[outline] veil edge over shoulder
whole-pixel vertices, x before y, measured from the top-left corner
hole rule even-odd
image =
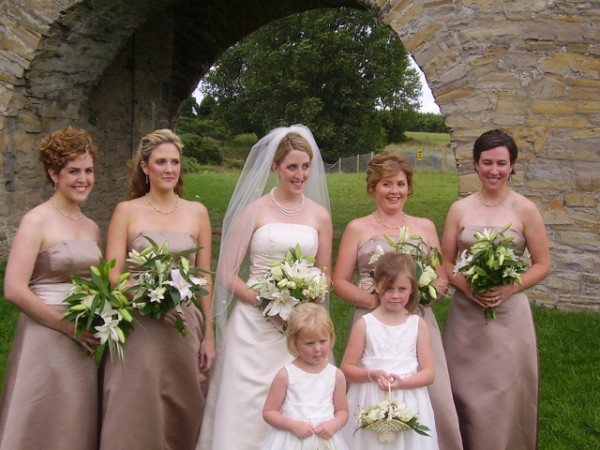
[[[218,342],[223,335],[228,317],[235,300],[228,284],[239,274],[241,264],[244,259],[253,233],[257,210],[251,205],[264,194],[265,189],[275,153],[281,140],[289,133],[296,133],[303,137],[311,146],[313,153],[311,164],[311,174],[304,191],[305,196],[318,203],[330,211],[330,207],[324,165],[320,152],[312,133],[306,126],[297,124],[287,127],[279,127],[272,130],[255,144],[249,153],[229,203],[223,222],[221,242],[213,295],[214,309],[214,318],[216,325],[216,337]]]

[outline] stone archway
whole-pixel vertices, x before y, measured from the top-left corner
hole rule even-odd
[[[398,34],[423,71],[451,131],[452,143],[459,165],[461,195],[477,188],[470,161],[470,149],[474,138],[487,129],[501,127],[514,134],[521,150],[514,187],[537,202],[547,224],[552,246],[554,273],[530,294],[536,302],[574,308],[599,310],[600,228],[599,200],[600,182],[600,9],[591,2],[547,0],[434,0],[234,0],[226,2],[181,0],[82,0],[3,1],[0,5],[0,142],[3,150],[0,159],[0,257],[4,256],[22,213],[47,195],[34,150],[44,133],[69,124],[89,129],[103,152],[90,214],[104,226],[108,221],[110,212],[124,189],[115,190],[138,137],[155,128],[174,125],[181,102],[187,98],[216,57],[236,41],[271,20],[293,13],[318,7],[347,5],[368,8]]]

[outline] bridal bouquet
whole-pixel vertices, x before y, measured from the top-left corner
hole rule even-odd
[[[323,298],[328,292],[327,281],[324,273],[318,268],[314,266],[314,258],[302,255],[300,245],[287,251],[282,261],[271,264],[270,268],[251,288],[257,293],[257,297],[261,302],[258,306],[265,317],[279,316],[282,320],[287,321],[294,307],[298,304],[304,302],[315,301],[319,298]]]
[[[101,259],[98,267],[90,266],[90,279],[72,276],[72,286],[70,294],[64,301],[70,306],[64,314],[64,319],[75,323],[78,336],[85,331],[94,331],[94,336],[100,340],[100,344],[95,348],[94,355],[99,363],[106,346],[108,346],[111,360],[116,352],[123,366],[124,360],[122,346],[133,326],[132,307],[125,293],[128,289],[126,282],[130,273],[123,273],[119,278],[115,286],[111,289],[109,278],[109,271],[115,264],[115,260],[106,261]]]
[[[437,248],[433,248],[427,252],[428,247],[423,240],[421,236],[417,235],[409,236],[409,227],[401,227],[399,240],[397,241],[389,235],[384,236],[389,245],[398,253],[402,253],[411,255],[416,265],[416,276],[420,294],[420,304],[426,305],[432,302],[438,297],[438,293],[434,283],[437,278],[435,270],[436,266],[442,262],[441,254]],[[375,264],[379,258],[384,252],[381,246],[377,246],[369,261],[369,264]]]
[[[474,294],[483,293],[495,286],[504,285],[515,283],[521,284],[520,274],[525,272],[528,265],[523,253],[518,251],[513,243],[514,237],[505,235],[512,225],[508,224],[499,232],[487,228],[482,232],[474,232],[475,241],[469,250],[465,250],[458,256],[454,270],[454,274],[460,273],[464,275]],[[486,320],[494,320],[496,316],[495,307],[488,307],[483,309]]]
[[[418,421],[417,415],[410,411],[405,404],[400,402],[395,398],[388,397],[388,398],[373,406],[365,410],[359,407],[356,420],[357,426],[354,432],[364,429],[377,433],[379,442],[386,444],[392,443],[396,440],[397,434],[403,431],[413,430],[417,433],[424,436],[429,436],[428,432],[430,429]]]
[[[146,237],[151,245],[140,252],[133,250],[129,253],[127,261],[137,265],[141,270],[132,288],[135,292],[133,299],[133,306],[138,309],[142,315],[149,316],[157,320],[161,319],[165,313],[173,309],[178,313],[176,326],[181,336],[187,336],[189,332],[182,319],[183,307],[194,305],[199,306],[197,296],[202,296],[208,293],[204,288],[208,284],[206,278],[194,276],[200,272],[208,272],[196,267],[191,267],[187,255],[199,251],[199,246],[177,253],[170,254],[168,241],[160,246],[150,238]]]

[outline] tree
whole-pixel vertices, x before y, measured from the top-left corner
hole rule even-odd
[[[388,109],[415,110],[419,107],[420,81],[416,71],[409,67],[408,55],[401,42],[371,12],[348,8],[317,10],[291,16],[269,24],[249,36],[226,52],[212,69],[201,86],[202,91],[216,100],[213,109],[215,116],[227,123],[233,133],[253,132],[260,137],[276,126],[302,123],[310,127],[321,148],[325,160],[332,161],[339,157],[376,150],[385,145],[386,136],[379,111]]]

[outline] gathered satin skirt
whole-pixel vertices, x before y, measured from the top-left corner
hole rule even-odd
[[[202,316],[195,306],[183,309],[190,332],[187,337],[180,337],[176,328],[154,319],[136,313],[135,318],[140,322],[134,325],[134,330],[128,337],[124,345],[124,369],[117,357],[112,361],[105,359],[101,402],[102,414],[100,450],[193,450],[203,415],[207,375],[200,371],[199,351],[202,339]]]
[[[444,336],[444,344],[452,387],[460,424],[464,450],[477,450],[483,447],[487,450],[533,450],[537,448],[537,429],[539,386],[537,343],[531,309],[525,293],[519,293],[504,301],[496,310],[496,319],[486,322],[482,308],[457,291],[450,311]]]
[[[77,342],[60,332],[42,325],[21,313],[18,319],[4,381],[4,390],[0,422],[0,450],[27,450],[32,449],[55,450],[73,449],[82,450],[93,450],[97,449],[98,401],[98,382],[96,361]],[[70,285],[45,286],[35,294],[51,303],[57,303],[52,299],[63,299],[67,296]],[[49,304],[50,308],[63,312],[67,307]]]

